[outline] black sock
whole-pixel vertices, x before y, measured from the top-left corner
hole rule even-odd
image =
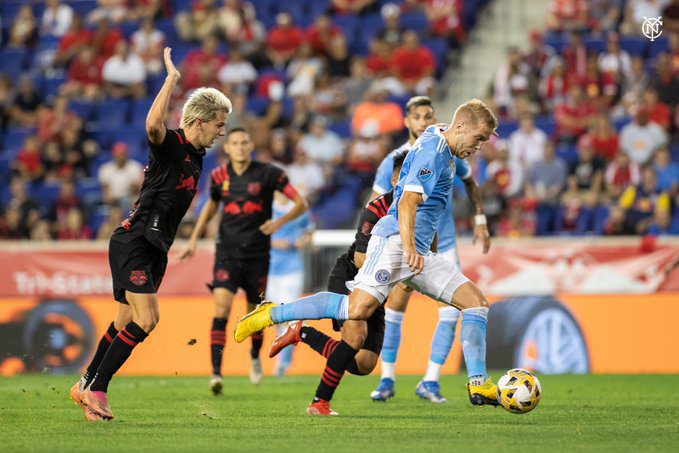
[[[338,346],[340,342],[334,339],[312,327],[305,326],[300,329],[300,336],[303,342],[308,345],[314,350],[324,357],[328,359]],[[356,361],[353,358],[346,370],[350,373],[356,375],[360,374]]]
[[[317,389],[314,401],[323,400],[330,401],[348,366],[354,358],[358,351],[354,349],[344,341],[340,341],[333,353],[329,357],[321,380]]]
[[[226,338],[225,332],[227,321],[226,319],[213,317],[211,333],[211,356],[213,371],[213,375],[221,376],[221,369],[224,349]]]
[[[263,342],[263,331],[259,331],[251,335],[251,347],[250,354],[252,359],[256,359],[259,358],[260,352]]]
[[[90,386],[91,391],[101,391],[106,392],[110,381],[114,375],[130,356],[132,351],[137,344],[144,341],[148,334],[134,322],[130,322],[118,333],[105,355]]]
[[[94,377],[99,366],[111,344],[118,333],[118,331],[115,327],[113,322],[112,322],[105,333],[101,338],[94,356],[89,364],[83,377],[85,378],[85,388],[89,385]]]

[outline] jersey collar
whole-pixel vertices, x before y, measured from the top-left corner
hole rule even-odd
[[[455,157],[452,153],[452,151],[445,138],[442,134],[448,129],[449,125],[444,123],[440,123],[428,127],[427,130],[430,130],[432,132],[443,141],[444,145],[447,150],[449,155],[451,159]]]
[[[202,157],[206,156],[206,149],[202,147],[200,148],[195,148],[195,147],[187,138],[185,134],[184,129],[180,128],[178,132],[182,137],[185,143],[191,147],[192,151],[193,152],[198,155]]]

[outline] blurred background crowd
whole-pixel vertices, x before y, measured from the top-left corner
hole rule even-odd
[[[404,106],[410,96],[419,94],[438,99],[446,91],[440,80],[446,71],[455,70],[458,57],[489,0],[113,0],[4,0],[0,5],[0,238],[37,240],[106,238],[127,214],[138,193],[147,159],[144,118],[165,77],[161,50],[168,45],[183,77],[166,125],[176,129],[184,96],[198,86],[215,86],[234,101],[229,127],[243,126],[252,133],[257,160],[277,163],[286,169],[293,184],[309,197],[318,228],[353,228],[359,209],[366,202],[379,161],[408,138],[403,126]],[[470,160],[485,197],[485,207],[492,233],[499,236],[679,234],[679,0],[552,0],[550,19],[543,29],[531,31],[526,48],[510,48],[486,95],[501,120],[500,135]],[[458,231],[470,231],[470,211],[462,183],[456,185]],[[663,16],[663,35],[652,42],[641,33],[643,18]],[[208,192],[204,186],[178,235],[187,235]],[[226,160],[219,143],[208,154],[203,168],[207,171]],[[448,122],[453,111],[438,111],[438,121]]]

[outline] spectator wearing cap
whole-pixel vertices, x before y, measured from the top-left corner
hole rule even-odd
[[[126,143],[122,142],[116,142],[112,150],[113,160],[108,162],[101,166],[99,170],[98,178],[103,190],[103,198],[105,203],[111,205],[119,205],[124,209],[131,206],[131,199],[137,195],[141,187],[143,180],[143,169],[141,164],[134,160],[128,159],[128,147]]]
[[[421,45],[417,32],[409,30],[403,33],[403,44],[393,52],[393,69],[395,74],[406,88],[407,92],[425,95],[429,95],[435,84],[434,74],[436,70],[436,60],[432,51],[426,47]]]
[[[289,13],[283,12],[276,15],[276,24],[269,32],[267,39],[266,54],[274,67],[282,69],[292,59],[303,40],[303,33],[300,27],[293,24],[292,18]]]
[[[393,49],[395,49],[401,44],[404,31],[400,24],[401,11],[398,5],[394,3],[385,3],[381,9],[381,15],[385,25],[379,32],[377,35]]]
[[[41,19],[41,35],[46,36],[61,37],[65,35],[69,28],[74,15],[74,11],[68,4],[64,3],[60,0],[46,0],[46,6]]]
[[[102,72],[102,76],[106,93],[113,98],[128,98],[141,99],[145,97],[146,91],[146,70],[144,62],[140,56],[131,50],[129,45],[124,39],[116,43],[115,54],[106,60],[103,65]]]
[[[312,119],[309,132],[302,137],[298,145],[312,161],[316,162],[327,168],[341,164],[344,160],[344,145],[339,135],[332,131],[327,129],[328,121],[326,117],[318,115]]]
[[[649,112],[645,107],[640,108],[635,116],[634,121],[624,126],[620,133],[620,146],[621,150],[627,153],[631,159],[642,166],[648,163],[652,158],[653,153],[657,148],[666,144],[669,139],[664,129],[656,123],[650,121]]]
[[[193,0],[190,10],[180,12],[176,15],[175,22],[176,28],[181,40],[195,42],[202,41],[208,36],[217,32],[219,15],[216,5],[216,0]]]

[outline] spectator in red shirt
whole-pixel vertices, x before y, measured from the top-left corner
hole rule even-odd
[[[77,98],[84,97],[85,99],[92,100],[100,99],[102,95],[101,87],[103,82],[102,75],[103,59],[96,55],[94,48],[88,46],[83,48],[69,66],[67,81],[62,88],[64,95],[71,98]]]
[[[92,39],[92,32],[85,28],[82,17],[76,14],[74,15],[69,28],[65,35],[61,38],[54,60],[54,65],[60,67],[67,66],[71,61],[79,52],[82,48],[89,45]]]
[[[587,101],[581,87],[577,85],[572,85],[569,90],[569,95],[567,101],[556,109],[555,114],[557,126],[556,131],[557,140],[561,142],[571,143],[575,143],[580,136],[586,132],[587,128],[591,123],[592,119],[596,112],[591,103]]]
[[[390,73],[393,59],[391,50],[387,43],[383,40],[379,38],[374,38],[370,44],[370,53],[366,60],[366,65],[368,70],[374,77],[379,78],[386,76]]]
[[[62,181],[58,198],[52,204],[49,214],[49,219],[54,222],[59,226],[67,224],[68,214],[69,210],[74,208],[80,210],[82,209],[82,202],[75,192],[75,184],[69,179]]]
[[[33,136],[30,136],[25,139],[23,148],[19,153],[17,159],[12,166],[14,171],[15,171],[22,177],[32,181],[40,180],[42,177],[44,172],[41,154],[40,143],[37,137]]]
[[[589,17],[588,10],[588,2],[585,0],[555,0],[552,5],[548,22],[548,30],[557,31],[582,30],[587,26]]]
[[[414,92],[418,94],[427,94],[436,82],[433,78],[436,68],[436,61],[432,51],[421,45],[417,33],[412,30],[407,30],[403,36],[403,45],[394,51],[393,60],[393,67],[395,74],[404,85],[408,92]]]
[[[106,59],[114,54],[116,45],[119,41],[123,39],[123,35],[120,29],[116,28],[112,28],[110,22],[106,17],[102,17],[97,22],[97,26],[92,37],[92,46],[97,56]]]
[[[291,15],[288,13],[279,13],[276,17],[276,24],[269,32],[267,40],[266,52],[267,56],[275,67],[282,68],[286,65],[295,54],[303,39],[303,33],[300,27],[293,24]]]
[[[201,48],[190,52],[182,63],[183,69],[182,71],[184,83],[183,87],[186,91],[203,86],[213,86],[218,83],[217,78],[220,68],[227,62],[227,58],[219,52],[219,42],[216,35],[209,35],[203,40]]]
[[[588,132],[583,137],[587,137],[590,141],[595,154],[597,156],[608,162],[612,161],[618,153],[619,145],[619,140],[617,132],[611,123],[608,117],[604,114],[598,114],[593,120],[592,124],[589,128]]]
[[[314,23],[310,25],[306,32],[306,38],[310,43],[313,49],[316,54],[327,54],[330,44],[332,38],[343,34],[341,28],[333,24],[331,17],[327,14],[321,14],[316,19]]]
[[[571,79],[567,76],[563,60],[559,59],[555,61],[550,74],[541,81],[538,88],[539,93],[545,109],[549,112],[553,112],[566,101],[567,95],[569,91],[571,83]]]
[[[659,100],[659,92],[653,87],[647,87],[643,93],[643,101],[649,113],[649,119],[663,127],[667,132],[670,129],[672,114],[670,107]]]
[[[65,224],[59,225],[57,236],[59,240],[67,240],[90,239],[92,238],[92,231],[88,225],[84,224],[83,214],[79,208],[71,208],[67,211]]]
[[[464,27],[460,19],[460,15],[463,5],[463,0],[425,0],[425,11],[430,23],[430,31],[433,36],[447,38],[450,48],[457,48],[464,42],[466,34]]]
[[[604,175],[604,178],[608,195],[612,200],[616,200],[624,191],[627,187],[637,185],[640,180],[640,167],[636,162],[631,160],[629,156],[624,152],[619,152],[614,160],[607,165]]]
[[[60,96],[55,99],[53,106],[45,106],[40,109],[38,116],[38,136],[43,143],[63,143],[63,137],[66,132],[72,130],[79,133],[82,127],[82,120],[74,113],[68,110],[68,99],[64,96]]]

